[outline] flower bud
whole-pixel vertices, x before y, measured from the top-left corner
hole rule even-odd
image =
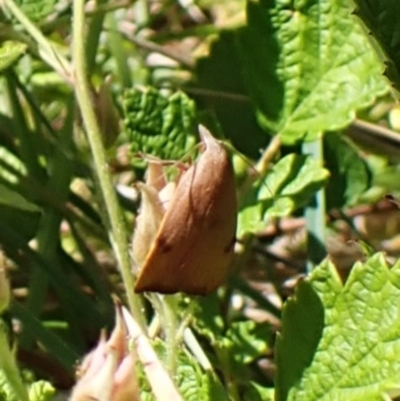
[[[91,400],[102,401],[132,401],[139,400],[139,394],[135,370],[135,358],[133,352],[128,350],[127,339],[128,335],[126,327],[122,319],[120,310],[117,308],[117,318],[116,325],[108,341],[107,342],[103,333],[96,348],[86,356],[78,370],[78,373],[80,377],[72,392],[71,401],[87,401]]]
[[[169,201],[162,200],[163,191],[167,188],[162,178],[155,184],[154,168],[150,163],[148,177],[154,177],[140,186],[143,201],[141,211],[138,217],[133,242],[134,257],[140,268],[134,292],[151,291],[163,293],[184,292],[188,294],[204,295],[216,289],[226,278],[232,258],[236,227],[237,210],[234,172],[228,155],[223,145],[219,142],[204,128],[200,126],[200,133],[204,149],[198,160],[179,177],[175,191]]]

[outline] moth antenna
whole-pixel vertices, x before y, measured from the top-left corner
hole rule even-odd
[[[188,150],[179,160],[165,159],[160,159],[159,157],[144,153],[145,152],[134,152],[133,157],[149,162],[158,163],[164,166],[172,166],[183,165],[183,166],[187,163],[192,164],[192,159],[191,154],[198,148],[203,144],[201,143],[197,143]]]

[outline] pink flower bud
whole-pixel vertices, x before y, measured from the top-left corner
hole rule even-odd
[[[78,369],[78,373],[80,377],[72,392],[71,401],[134,401],[139,400],[139,394],[135,370],[135,357],[133,351],[129,351],[127,343],[128,339],[127,330],[125,324],[122,320],[120,310],[117,309],[116,325],[109,339],[106,341],[104,334],[102,334],[97,347],[86,356]]]

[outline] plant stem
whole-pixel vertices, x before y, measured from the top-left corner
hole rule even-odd
[[[2,0],[0,3],[7,7],[8,11],[12,13],[12,14],[36,42],[39,48],[38,51],[43,60],[51,66],[54,70],[58,72],[63,79],[68,83],[70,83],[71,75],[71,68],[70,64],[56,48],[53,43],[46,38],[42,33],[26,16],[15,3],[13,0]]]
[[[177,301],[178,299],[176,295],[166,295],[162,297],[162,312],[163,314],[162,319],[163,327],[165,331],[167,350],[167,364],[170,375],[173,377],[175,376],[177,368],[178,353],[179,351],[178,346],[180,341],[178,337],[179,323],[177,312]]]
[[[229,399],[232,401],[240,401],[241,397],[240,399],[237,383],[233,380],[231,370],[230,356],[229,356],[227,348],[223,347],[224,348],[216,349],[217,356],[222,366],[221,372],[222,376],[229,395]]]
[[[85,36],[84,21],[84,10],[85,0],[74,0],[73,5],[73,59],[75,71],[75,92],[82,116],[83,122],[93,158],[95,168],[101,193],[105,204],[107,216],[106,221],[109,237],[119,266],[126,291],[129,305],[131,311],[144,330],[145,328],[145,320],[142,309],[142,305],[140,297],[134,294],[133,290],[135,282],[131,269],[131,263],[128,251],[128,238],[124,224],[123,216],[120,208],[112,181],[99,127],[91,102],[90,92],[86,74],[86,62],[84,40]]]
[[[255,168],[259,175],[262,176],[267,172],[270,167],[271,162],[273,161],[281,146],[281,139],[279,135],[275,135],[271,140],[268,146],[263,153],[257,164]]]
[[[199,343],[193,332],[190,328],[186,327],[183,333],[183,337],[186,345],[190,350],[204,370],[213,372],[213,367],[207,356],[202,348]]]
[[[307,224],[307,239],[308,255],[307,272],[310,273],[326,256],[327,252],[324,244],[326,243],[326,226],[325,222],[326,214],[325,189],[320,189],[315,195],[316,205],[306,207],[305,212],[305,216]],[[322,133],[316,140],[309,142],[304,142],[302,145],[302,150],[303,154],[308,154],[314,157],[320,164],[322,166],[324,161],[323,156],[323,144]]]

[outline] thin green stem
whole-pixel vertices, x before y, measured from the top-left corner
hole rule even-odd
[[[186,327],[183,333],[183,337],[186,345],[190,350],[204,370],[209,371],[213,371],[212,365],[204,351],[198,341],[193,332],[190,328]]]
[[[163,327],[165,332],[167,348],[167,364],[169,372],[173,378],[174,377],[177,369],[177,359],[179,350],[178,348],[180,341],[179,337],[178,339],[179,322],[177,311],[177,301],[178,299],[176,295],[166,295],[162,297],[162,312],[163,314],[162,319]]]
[[[307,224],[308,259],[307,270],[310,273],[326,256],[327,252],[324,244],[326,243],[326,226],[325,222],[326,216],[326,211],[325,190],[321,188],[315,195],[315,205],[306,207],[305,212],[305,216]],[[322,134],[320,134],[318,138],[311,142],[307,142],[303,143],[302,148],[303,153],[311,155],[320,163],[321,167],[324,163],[323,152],[323,143]]]
[[[100,189],[105,204],[107,216],[106,223],[108,226],[108,233],[114,252],[116,256],[126,290],[129,306],[135,318],[144,330],[145,326],[145,321],[140,297],[134,294],[133,290],[135,282],[131,269],[131,263],[128,250],[128,238],[125,227],[122,213],[118,202],[115,190],[113,186],[99,127],[91,102],[90,92],[86,74],[86,62],[84,40],[85,36],[84,21],[84,10],[85,0],[74,0],[73,5],[73,57],[75,72],[75,92],[79,105],[86,133],[93,157],[94,165],[97,176]]]
[[[232,401],[240,401],[241,399],[238,388],[237,382],[233,378],[230,360],[229,350],[225,347],[217,349],[216,348],[216,352],[219,360],[222,366],[221,372],[229,395],[229,399]]]
[[[64,80],[69,83],[71,76],[71,67],[69,62],[60,53],[56,48],[26,16],[15,3],[13,0],[2,0],[0,4],[3,3],[6,7],[36,42],[39,48],[39,53],[43,60],[51,66],[56,71],[57,71]]]

